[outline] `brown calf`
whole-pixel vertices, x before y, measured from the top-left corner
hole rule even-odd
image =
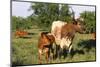
[[[50,50],[53,50],[52,47],[52,46],[55,41],[55,39],[53,35],[49,34],[46,32],[42,32],[39,39],[38,44],[38,48],[39,58],[39,62],[41,65],[41,61],[42,57],[41,59],[42,55],[42,54],[46,54],[46,56],[45,57],[47,62],[48,62],[50,54]],[[54,51],[52,51],[52,52],[53,52]]]

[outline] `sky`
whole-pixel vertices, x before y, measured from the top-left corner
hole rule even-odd
[[[12,2],[12,14],[13,16],[17,16],[26,17],[32,14],[32,11],[29,11],[31,4],[30,2]]]
[[[12,16],[17,16],[26,17],[32,14],[34,12],[30,10],[31,11],[29,11],[31,4],[30,2],[17,2],[13,1],[12,4]],[[72,7],[73,11],[74,9],[75,14],[75,18],[77,18],[81,15],[79,14],[82,13],[84,11],[95,11],[95,7],[93,6],[85,6],[81,5],[83,6],[77,5],[70,5],[68,6]]]

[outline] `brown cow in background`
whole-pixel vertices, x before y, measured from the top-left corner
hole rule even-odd
[[[94,32],[91,34],[93,38],[91,39],[96,40],[96,32]]]
[[[15,36],[18,37],[23,37],[29,34],[27,33],[29,32],[18,30],[15,32]]]

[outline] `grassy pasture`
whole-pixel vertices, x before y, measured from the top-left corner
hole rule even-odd
[[[37,42],[38,44],[39,33],[43,31],[44,30],[36,29],[31,29],[26,31],[30,32],[28,33],[32,33],[24,38],[17,38],[14,36],[14,32],[12,32],[12,39],[11,44],[12,42],[11,46],[12,50],[12,64],[15,65],[19,65],[38,64],[38,51],[37,44],[38,46]],[[73,62],[86,61],[94,61],[96,60],[95,51],[96,53],[95,41],[90,40],[92,39],[92,38],[91,34],[76,34],[76,35],[72,44],[73,44],[72,58],[70,55],[66,56],[66,57],[64,60],[63,58],[59,59],[57,57],[57,59],[50,62],[51,63],[56,63],[67,62],[65,63],[69,62]],[[45,60],[43,56],[44,61],[43,59],[43,61],[45,65]]]

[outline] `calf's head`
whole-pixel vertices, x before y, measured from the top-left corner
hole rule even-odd
[[[48,40],[47,33],[49,32],[42,32],[41,35],[41,40],[44,46],[45,45],[49,45],[50,43],[49,38]]]

